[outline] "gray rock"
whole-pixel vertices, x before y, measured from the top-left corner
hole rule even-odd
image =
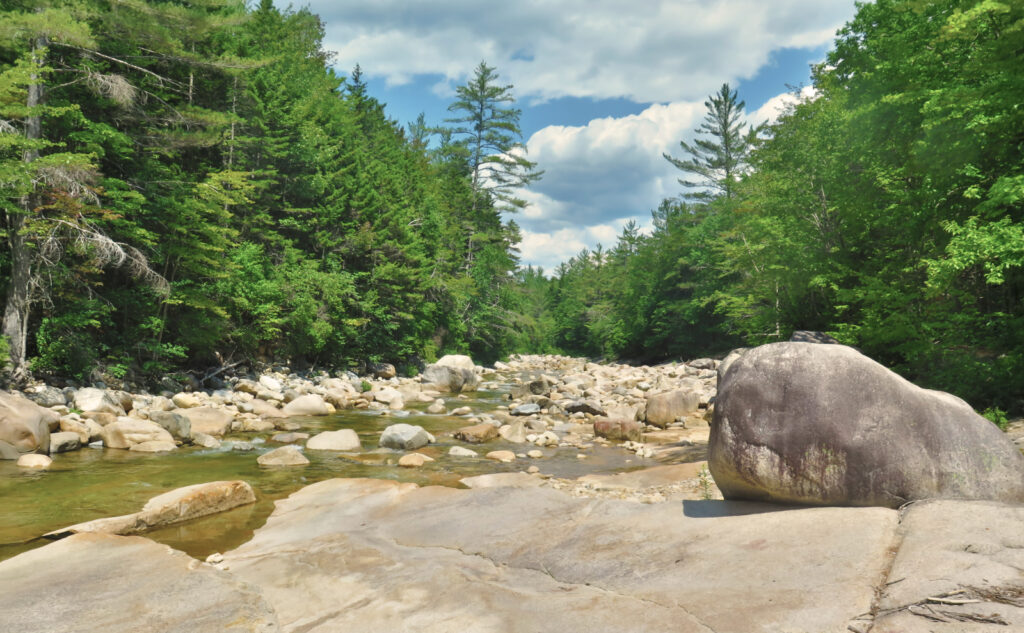
[[[1024,457],[992,423],[978,415],[964,401],[945,393],[921,389],[848,346],[801,343],[777,343],[752,349],[735,361],[719,386],[709,444],[709,468],[724,496],[731,499],[757,499],[828,505],[874,505],[897,507],[909,501],[932,498],[988,499],[1024,503]]]
[[[25,397],[43,407],[51,407],[65,405],[67,404],[67,398],[62,390],[51,386],[45,386],[30,390],[26,390]]]
[[[435,441],[433,436],[421,427],[403,423],[399,423],[387,427],[382,433],[379,444],[382,447],[404,450],[415,450]]]
[[[316,394],[306,394],[294,399],[282,408],[282,413],[289,416],[321,416],[330,414],[330,410],[322,397]]]
[[[541,409],[540,405],[533,403],[528,403],[519,405],[510,410],[510,415],[517,416],[526,416],[540,413]]]
[[[427,367],[422,374],[422,382],[425,386],[434,388],[439,391],[445,392],[458,393],[465,391],[475,391],[479,385],[479,379],[474,370],[457,367],[444,366],[435,364]]]
[[[64,452],[68,452],[80,449],[82,445],[80,436],[74,432],[59,432],[50,434],[50,443],[49,452],[51,455]]]
[[[214,437],[205,433],[199,432],[193,432],[192,439],[194,445],[206,448],[211,448],[215,449],[221,447],[221,441]]]
[[[518,420],[509,424],[503,426],[498,429],[499,435],[508,442],[517,443],[526,443],[527,430],[522,420]]]
[[[797,330],[791,335],[790,342],[799,342],[821,344],[840,344],[838,340],[831,336],[823,332],[817,331],[809,331]]]
[[[106,534],[80,534],[0,562],[0,630],[24,633],[88,633],[96,631],[107,633],[134,633],[140,631],[162,631],[168,633],[277,633],[279,629],[275,613],[259,589],[211,566],[201,565],[192,557],[142,537],[123,537]]]
[[[588,400],[580,399],[566,405],[565,410],[569,413],[575,413],[580,412],[598,416],[603,416],[607,414],[604,409],[599,403],[594,400]]]
[[[149,420],[159,425],[169,432],[175,439],[182,440],[188,440],[192,438],[191,420],[183,414],[167,411],[149,411]]]

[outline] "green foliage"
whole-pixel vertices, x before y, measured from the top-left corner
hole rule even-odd
[[[373,385],[369,382],[365,380],[364,379],[361,383],[361,391],[365,393],[371,391],[373,387]]]
[[[994,407],[990,407],[981,413],[981,415],[996,425],[999,429],[1004,431],[1007,429],[1009,422],[1006,412],[1001,409]]]

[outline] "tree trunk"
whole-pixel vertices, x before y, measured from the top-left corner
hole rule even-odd
[[[13,368],[12,381],[17,384],[26,380],[29,374],[26,356],[27,350],[28,320],[30,312],[31,300],[32,251],[23,234],[26,219],[37,205],[37,196],[32,191],[21,199],[21,212],[9,212],[6,217],[7,240],[11,256],[11,275],[0,332],[9,340],[10,357]],[[28,140],[38,140],[42,138],[40,114],[35,110],[42,104],[44,96],[43,78],[40,73],[32,73],[26,103],[30,113],[25,122],[25,135]],[[46,37],[39,37],[33,43],[33,62],[38,68],[44,65],[43,52],[48,43]],[[23,161],[29,164],[38,158],[38,149],[30,148],[23,153]]]

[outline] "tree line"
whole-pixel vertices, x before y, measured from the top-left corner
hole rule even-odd
[[[469,82],[459,88],[448,121],[431,127],[422,118],[404,130],[369,92],[358,67],[348,76],[336,75],[322,46],[324,31],[320,18],[307,10],[279,10],[268,0],[250,8],[243,0],[155,1],[11,0],[0,19],[0,230],[5,248],[0,251],[0,294],[4,299],[1,343],[10,381],[18,383],[34,376],[150,382],[170,372],[262,360],[341,368],[384,360],[410,368],[443,352],[467,352],[484,361],[507,352],[517,330],[518,227],[501,212],[523,206],[515,191],[541,175],[523,153],[511,85],[502,85],[496,70],[482,62]]]
[[[813,69],[813,94],[800,100],[769,127],[747,126],[739,96],[727,85],[707,100],[707,117],[696,131],[697,140],[664,157],[684,172],[682,196],[665,200],[654,212],[649,233],[627,224],[614,246],[583,251],[550,273],[529,269],[521,273],[521,288],[537,311],[528,334],[540,348],[647,361],[725,352],[728,348],[787,339],[794,330],[820,330],[854,346],[920,384],[959,394],[977,407],[1021,411],[1024,394],[1024,106],[1024,4],[994,0],[879,0],[858,5],[856,16],[840,30],[826,61]]]

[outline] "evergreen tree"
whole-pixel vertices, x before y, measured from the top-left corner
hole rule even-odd
[[[738,100],[737,92],[730,89],[729,84],[725,82],[717,94],[710,95],[704,105],[707,110],[704,120],[695,131],[698,136],[692,144],[680,140],[680,146],[689,158],[679,159],[665,153],[663,157],[680,170],[698,176],[699,180],[694,181],[679,179],[680,184],[688,188],[696,188],[700,190],[687,196],[697,200],[708,200],[720,194],[729,200],[735,196],[737,183],[744,169],[748,152],[757,133],[757,129],[751,129],[742,119],[744,112],[745,102]]]

